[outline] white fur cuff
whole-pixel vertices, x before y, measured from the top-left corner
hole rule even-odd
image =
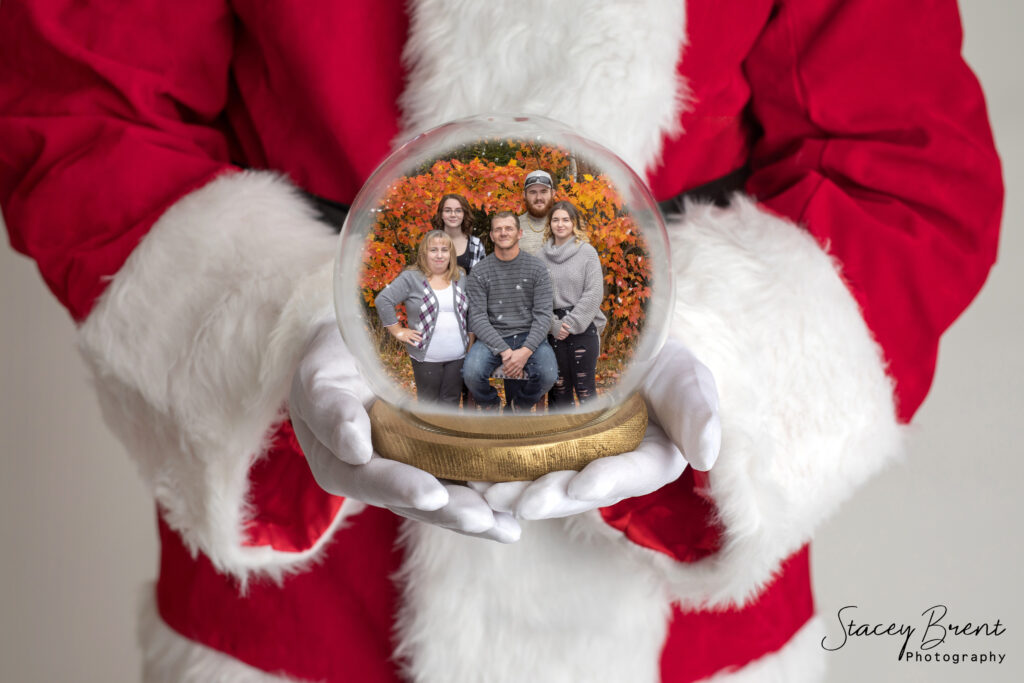
[[[689,347],[713,372],[719,389],[723,437],[721,455],[709,474],[710,490],[724,528],[721,551],[692,564],[675,562],[668,556],[643,549],[666,575],[674,597],[689,606],[743,604],[759,592],[786,558],[807,542],[816,528],[861,484],[901,451],[901,431],[896,421],[891,381],[885,374],[882,356],[835,264],[807,232],[760,209],[747,198],[737,197],[729,209],[690,205],[683,222],[670,226],[677,298],[670,333]]]
[[[286,181],[271,173],[246,172],[222,176],[178,201],[157,222],[128,259],[81,328],[79,348],[93,372],[105,419],[134,457],[168,524],[178,532],[192,551],[203,551],[218,568],[244,579],[255,569],[275,575],[313,557],[329,533],[303,552],[283,552],[244,545],[250,467],[265,447],[264,440],[280,413],[298,357],[316,323],[331,315],[331,267],[336,240],[330,229],[313,218],[313,210]],[[332,526],[362,506],[346,500]]]

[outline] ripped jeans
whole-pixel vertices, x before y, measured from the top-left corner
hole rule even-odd
[[[548,341],[554,352],[558,368],[558,377],[548,394],[548,409],[561,408],[572,408],[575,404],[574,395],[581,405],[597,397],[595,382],[596,366],[600,348],[600,337],[594,324],[592,324],[580,334],[570,335],[564,340],[557,340],[549,336]]]

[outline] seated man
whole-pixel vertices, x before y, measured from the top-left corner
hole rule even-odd
[[[495,250],[473,267],[468,279],[469,327],[478,340],[470,349],[463,364],[463,378],[475,401],[484,408],[497,408],[500,404],[497,392],[488,381],[491,374],[500,364],[507,378],[524,380],[509,403],[515,411],[528,411],[546,394],[557,378],[556,360],[546,338],[552,315],[552,289],[547,269],[539,259],[521,250],[518,243],[523,235],[518,216],[512,212],[497,212],[492,218],[490,234]]]

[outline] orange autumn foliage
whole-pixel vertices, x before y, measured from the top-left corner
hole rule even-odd
[[[507,143],[512,149],[503,149],[505,158],[496,161],[475,156],[465,161],[455,158],[438,160],[418,174],[399,178],[393,182],[380,205],[377,223],[367,243],[361,284],[364,301],[372,309],[374,297],[408,265],[415,261],[416,248],[423,234],[431,229],[430,221],[442,196],[448,193],[462,194],[473,208],[475,233],[489,247],[487,216],[506,209],[520,214],[524,211],[522,186],[524,175],[538,167],[548,171],[557,179],[556,199],[568,199],[578,207],[584,219],[589,240],[598,252],[605,277],[605,299],[601,307],[609,321],[603,336],[603,348],[613,350],[610,356],[624,361],[632,341],[643,326],[645,306],[650,296],[650,275],[646,243],[632,218],[623,211],[623,201],[605,175],[584,174],[572,177],[572,159],[565,151],[555,147]]]

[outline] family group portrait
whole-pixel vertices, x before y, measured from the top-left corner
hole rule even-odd
[[[367,243],[361,286],[368,324],[387,375],[419,401],[458,410],[561,411],[586,406],[616,382],[628,362],[643,324],[650,292],[646,242],[608,178],[562,148],[506,140],[482,142],[427,164],[390,185]]]

